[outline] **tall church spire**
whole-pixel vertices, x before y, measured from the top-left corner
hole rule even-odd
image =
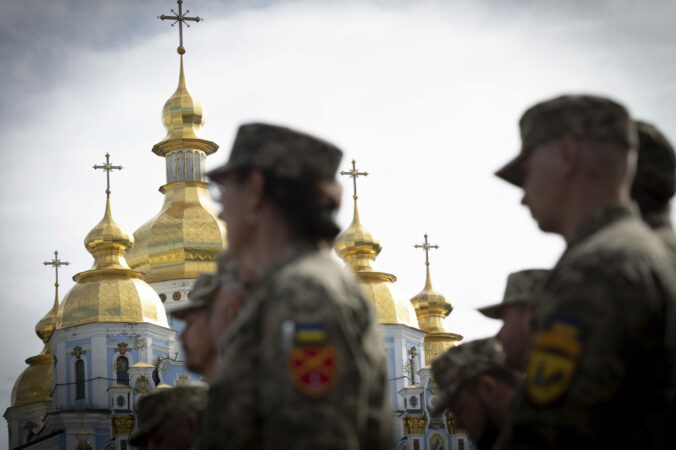
[[[195,279],[200,272],[214,272],[216,268],[216,258],[226,245],[224,223],[216,217],[218,213],[208,194],[205,164],[207,156],[217,151],[218,144],[200,137],[199,133],[204,123],[204,111],[200,102],[188,91],[184,66],[183,25],[188,27],[190,22],[201,22],[201,17],[187,17],[188,11],[183,12],[182,0],[178,0],[178,11],[172,10],[173,15],[158,16],[163,20],[173,20],[172,26],[179,23],[179,46],[177,50],[180,56],[178,86],[170,98],[166,101],[162,110],[162,121],[167,133],[162,140],[153,146],[152,151],[166,161],[166,184],[159,188],[164,197],[164,203],[159,213],[133,233],[137,245],[126,255],[131,267],[144,273],[148,282],[153,283],[170,280]]]

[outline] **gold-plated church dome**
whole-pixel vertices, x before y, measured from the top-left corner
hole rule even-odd
[[[77,282],[64,299],[62,307],[59,328],[64,328],[98,322],[125,322],[136,323],[145,322],[168,327],[165,310],[157,293],[143,280],[143,276],[140,272],[130,269],[125,259],[125,254],[128,248],[133,245],[133,239],[112,219],[110,201],[107,197],[104,218],[90,231],[85,240],[85,246],[94,258],[94,264],[91,270],[79,273],[72,278]]]
[[[181,58],[178,88],[164,105],[162,117],[167,133],[164,139],[153,147],[153,152],[165,158],[167,170],[167,184],[159,189],[165,195],[163,206],[157,215],[133,233],[136,244],[126,256],[131,267],[144,273],[147,281],[151,283],[168,280],[196,278],[200,272],[215,272],[217,255],[225,248],[225,224],[220,220],[206,188],[205,157],[219,149],[215,143],[199,138],[197,132],[204,122],[204,116],[201,104],[187,91],[182,55]]]
[[[428,366],[438,357],[451,347],[459,344],[463,337],[459,334],[447,332],[443,324],[443,320],[450,314],[453,309],[453,305],[441,294],[434,289],[431,281],[429,257],[428,252],[430,248],[439,248],[429,244],[427,240],[428,236],[425,234],[425,243],[415,247],[424,249],[426,253],[426,273],[425,284],[423,290],[413,297],[410,301],[414,308],[417,316],[420,329],[427,332],[424,342],[425,344],[425,360]]]
[[[45,345],[40,354],[24,360],[28,366],[19,376],[15,382],[11,395],[11,407],[27,405],[42,402],[51,402],[52,378],[51,352],[48,342],[57,324],[59,307],[58,288],[58,281],[55,285],[55,298],[53,307],[50,310],[35,326],[35,332]]]
[[[375,307],[380,324],[402,324],[418,329],[415,313],[410,303],[402,299],[395,299],[389,289],[388,284],[396,281],[396,277],[392,274],[374,271],[371,265],[375,260],[382,249],[380,243],[361,225],[357,203],[356,187],[355,186],[353,220],[349,227],[336,239],[335,248],[337,253],[350,269],[358,276],[361,286],[371,299]],[[353,176],[358,173],[353,167],[352,172],[342,172]]]
[[[41,402],[51,402],[52,378],[51,354],[43,352],[39,355],[26,359],[28,366],[19,376],[16,381],[11,394],[11,407],[26,405]]]

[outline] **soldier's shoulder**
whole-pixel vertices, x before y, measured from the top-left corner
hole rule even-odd
[[[610,224],[591,236],[584,242],[577,246],[563,262],[570,266],[579,266],[589,269],[597,268],[602,272],[612,272],[617,269],[622,270],[648,266],[659,266],[668,260],[668,254],[664,245],[660,238],[639,219],[635,217],[629,217]]]

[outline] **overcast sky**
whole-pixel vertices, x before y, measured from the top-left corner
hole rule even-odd
[[[494,177],[493,172],[517,152],[519,144],[517,122],[523,110],[536,101],[565,92],[591,92],[609,95],[625,103],[636,116],[655,123],[673,140],[676,136],[675,2],[595,1],[542,2],[536,1],[209,1],[187,0],[184,6],[207,20],[185,30],[185,68],[189,91],[205,106],[206,124],[201,134],[222,147],[206,160],[208,169],[222,163],[228,154],[237,125],[258,119],[293,126],[331,140],[344,150],[344,170],[352,158],[370,175],[359,180],[361,222],[384,246],[374,268],[396,274],[395,295],[408,300],[424,285],[424,255],[413,247],[426,232],[440,248],[430,255],[434,286],[455,305],[446,328],[471,339],[495,333],[500,323],[483,318],[473,309],[501,299],[507,273],[525,268],[553,266],[564,245],[558,237],[540,233],[526,210],[520,204],[521,192]],[[71,276],[92,266],[92,259],[83,246],[84,236],[103,216],[105,176],[91,167],[110,152],[113,162],[126,168],[112,175],[112,205],[114,218],[130,233],[158,212],[163,199],[157,188],[164,183],[164,161],[150,150],[165,135],[159,112],[175,89],[178,76],[178,31],[155,17],[177,6],[169,0],[103,2],[14,0],[4,2],[0,30],[0,111],[2,258],[3,313],[0,322],[3,362],[0,368],[0,404],[8,407],[11,389],[27,358],[42,348],[32,328],[50,307],[53,297],[53,271],[41,265],[56,250],[72,264],[62,270],[62,296],[73,286]],[[346,178],[341,223],[349,225],[351,185]],[[0,446],[6,445],[6,427],[1,426]]]

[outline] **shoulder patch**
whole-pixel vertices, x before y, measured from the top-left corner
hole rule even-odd
[[[316,398],[324,395],[333,387],[337,373],[337,357],[335,348],[327,343],[327,333],[322,323],[295,323],[293,346],[289,353],[289,367],[292,379],[297,388],[306,395]]]
[[[539,333],[536,337],[534,347],[527,366],[526,379],[526,391],[532,403],[539,406],[544,406],[559,400],[567,390],[572,380],[581,351],[580,331],[577,326],[567,321],[555,321],[549,328]]]

